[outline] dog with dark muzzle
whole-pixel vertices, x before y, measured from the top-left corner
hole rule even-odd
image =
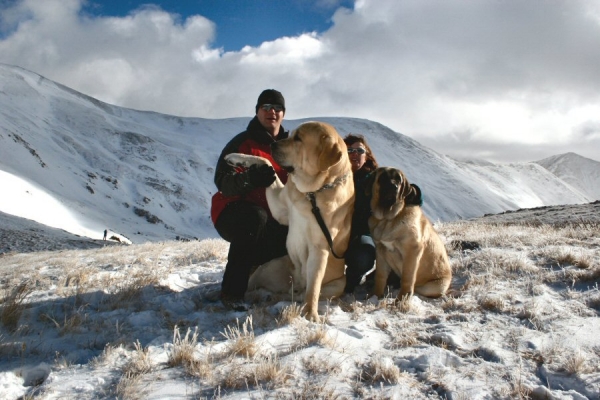
[[[410,184],[402,171],[396,168],[380,167],[373,172],[367,185],[370,190],[372,215],[369,220],[369,227],[376,246],[376,265],[374,294],[383,297],[389,273],[393,270],[402,280],[397,300],[415,293],[429,297],[438,297],[444,294],[450,286],[452,273],[445,247],[439,236],[415,199],[419,197],[418,188]]]

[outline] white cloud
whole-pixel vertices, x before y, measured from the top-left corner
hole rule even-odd
[[[22,66],[99,99],[119,105],[177,115],[216,118],[252,115],[257,94],[267,86],[281,89],[288,103],[287,118],[330,116],[351,116],[375,120],[418,140],[427,140],[429,145],[442,153],[472,147],[474,143],[456,143],[456,149],[437,145],[456,132],[469,132],[486,147],[498,145],[539,146],[552,154],[582,148],[580,154],[600,160],[600,150],[592,150],[598,135],[580,135],[600,114],[600,5],[582,0],[537,2],[480,0],[469,2],[454,0],[357,0],[354,10],[339,8],[332,18],[334,26],[325,33],[282,38],[236,52],[225,52],[212,46],[216,26],[201,15],[182,19],[155,7],[146,7],[120,19],[82,16],[80,0],[25,0],[2,12],[2,30],[6,33],[0,41],[0,62]],[[495,154],[495,160],[512,159],[512,155]]]

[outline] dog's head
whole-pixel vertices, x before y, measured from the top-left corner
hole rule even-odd
[[[349,161],[346,145],[333,126],[320,122],[306,122],[297,127],[293,132],[290,137],[272,144],[272,154],[275,161],[290,174],[289,178],[294,182],[300,191],[305,192],[315,191],[321,186],[332,168],[340,166],[340,171],[349,169]]]
[[[372,196],[371,205],[372,211],[374,216],[379,219],[391,219],[398,215],[405,207],[405,199],[410,195],[413,190],[404,173],[399,169],[388,167],[380,167],[373,172],[370,177],[369,182],[367,182],[367,194]]]

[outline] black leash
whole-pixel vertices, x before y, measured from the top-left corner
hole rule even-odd
[[[325,223],[321,215],[320,210],[317,206],[316,201],[315,192],[310,192],[305,195],[310,200],[312,207],[312,211],[329,245],[331,252],[335,258],[343,260],[344,256],[338,256],[335,252],[333,248],[333,242],[331,236]]]

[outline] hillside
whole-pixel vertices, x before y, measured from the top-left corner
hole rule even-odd
[[[104,103],[20,68],[0,64],[0,173],[0,182],[5,190],[0,201],[0,211],[26,218],[76,234],[98,239],[106,228],[139,243],[177,238],[204,238],[217,236],[209,217],[211,197],[215,190],[213,181],[214,165],[225,143],[246,127],[250,117],[215,120],[171,116],[122,108]],[[317,118],[335,125],[341,136],[351,132],[365,135],[380,164],[402,168],[410,181],[419,184],[425,195],[424,211],[434,221],[450,221],[517,209],[560,204],[586,203],[593,200],[572,182],[567,183],[537,163],[521,163],[505,165],[459,162],[435,152],[404,135],[373,121],[348,118]],[[285,120],[284,127],[292,129],[306,120]],[[55,218],[61,211],[69,217]]]
[[[574,153],[566,153],[546,158],[535,162],[542,166],[570,185],[594,200],[600,200],[600,162],[584,157]]]

